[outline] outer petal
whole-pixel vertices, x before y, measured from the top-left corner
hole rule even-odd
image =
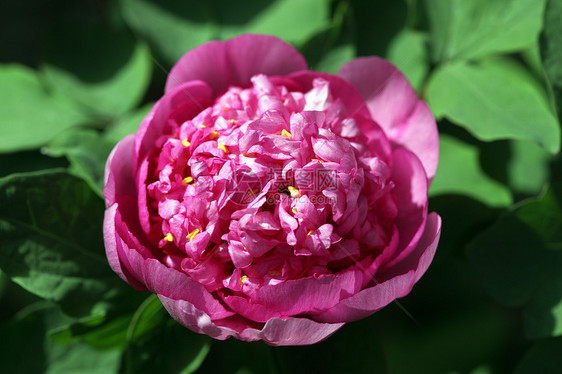
[[[425,104],[419,100],[414,90],[403,74],[391,63],[378,57],[365,57],[355,59],[343,65],[338,74],[353,85],[359,92],[365,100],[372,117],[385,131],[388,137],[398,146],[406,147],[417,155],[423,164],[429,179],[433,178],[437,167],[438,153],[438,134],[435,120]]]
[[[396,184],[393,192],[396,197],[396,201],[398,212],[395,222],[399,233],[399,241],[394,253],[383,253],[383,256],[387,257],[380,267],[384,268],[393,264],[408,256],[415,248],[423,233],[427,215],[428,195],[428,184],[424,170],[419,160],[414,154],[407,150],[401,148],[394,151],[392,155],[393,164],[391,174],[391,179]]]
[[[138,290],[143,291],[147,290],[143,283],[136,277],[126,265],[122,263],[120,256],[121,251],[124,244],[121,238],[116,234],[116,214],[118,206],[119,205],[115,204],[105,210],[104,225],[103,229],[106,254],[111,268],[125,281]]]
[[[267,75],[286,75],[293,72],[307,69],[307,63],[295,48],[275,36],[261,35],[253,35],[247,34],[223,42],[215,41],[204,44],[186,53],[175,65],[168,76],[165,92],[169,92],[182,83],[194,80],[202,80],[211,86],[215,95],[226,89],[231,85],[249,83],[252,76],[261,73]]]
[[[304,318],[295,318],[285,319],[273,318],[268,321],[258,336],[268,344],[276,346],[283,345],[307,345],[319,342],[327,338],[344,325],[344,323],[320,323]],[[244,338],[246,334],[242,333],[242,338]]]
[[[164,306],[173,317],[176,320],[184,326],[196,332],[206,334],[214,338],[221,340],[231,337],[247,341],[251,341],[262,340],[268,344],[276,346],[285,345],[306,345],[316,343],[327,338],[344,325],[344,323],[319,323],[306,318],[291,318],[285,319],[273,318],[268,321],[261,330],[252,327],[248,327],[240,332],[232,328],[219,325],[220,321],[214,322],[206,313],[202,312],[193,306],[193,304],[183,300],[173,300],[164,296],[159,296]]]
[[[347,322],[365,318],[394,300],[408,294],[414,285],[426,271],[432,261],[439,240],[441,227],[441,218],[435,213],[430,213],[424,233],[416,248],[408,259],[392,269],[387,270],[385,274],[378,274],[374,276],[378,282],[375,286],[368,288],[341,302],[327,312],[314,316],[315,320],[334,323],[343,321]]]
[[[133,146],[135,135],[128,135],[116,145],[110,154],[106,163],[105,174],[105,185],[103,193],[106,199],[106,207],[113,205],[116,201],[116,195],[127,195],[134,196],[136,193],[135,183],[133,177],[132,159],[133,153]]]
[[[233,315],[234,313],[227,310],[207,291],[203,285],[190,279],[186,274],[171,268],[167,267],[157,260],[153,259],[147,259],[143,261],[143,269],[144,281],[148,288],[154,293],[176,301],[188,300],[194,307],[210,316],[213,319],[222,319]],[[133,253],[132,256],[137,256]]]

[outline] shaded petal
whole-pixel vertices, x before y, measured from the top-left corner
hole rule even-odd
[[[248,319],[256,322],[265,323],[270,319],[276,317],[284,317],[284,315],[277,311],[273,310],[267,306],[253,302],[245,297],[234,295],[223,295],[223,299],[230,308],[240,315]]]
[[[133,147],[135,136],[131,134],[122,139],[113,149],[108,158],[106,163],[104,179],[105,185],[103,193],[106,199],[106,207],[113,205],[116,201],[118,195],[126,195],[135,196],[136,192],[135,183],[133,177],[132,159],[133,153]]]
[[[143,271],[144,281],[150,291],[157,294],[171,299],[180,300],[187,300],[191,303],[198,309],[206,313],[214,319],[218,319],[225,318],[234,314],[233,312],[227,310],[207,291],[203,285],[192,280],[185,274],[172,268],[167,267],[155,259],[146,259],[143,263]]]
[[[438,144],[438,136],[436,122],[425,104],[419,100],[416,93],[406,78],[396,67],[386,60],[376,57],[365,57],[355,59],[343,65],[338,74],[356,88],[367,103],[367,106],[372,117],[385,131],[387,135],[396,145],[405,147],[412,151],[421,159],[429,179],[433,178],[437,166]]]
[[[176,321],[195,332],[206,334],[216,339],[223,340],[232,337],[246,341],[262,340],[272,346],[293,345],[307,345],[316,343],[327,338],[344,325],[344,323],[319,323],[306,318],[291,318],[285,319],[273,318],[268,321],[261,330],[251,327],[236,331],[242,327],[240,321],[230,328],[229,322],[222,326],[220,321],[214,321],[205,313],[197,309],[190,303],[184,300],[176,300],[163,296],[159,296],[162,303]]]
[[[191,303],[185,300],[179,300],[162,295],[158,295],[163,305],[173,318],[182,325],[197,333],[205,334],[216,339],[223,340],[231,336],[236,336],[240,335],[234,330],[226,327],[220,327],[213,323],[210,316],[197,308]]]
[[[320,323],[304,318],[292,318],[286,319],[272,318],[266,324],[258,336],[268,344],[273,346],[294,345],[307,345],[319,342],[329,337],[345,324],[341,323]],[[245,330],[242,335],[242,339],[246,340],[245,338],[250,331]]]
[[[396,184],[393,193],[396,198],[396,202],[398,214],[394,222],[398,229],[399,235],[399,240],[396,250],[396,254],[390,256],[389,262],[381,265],[381,267],[389,266],[408,256],[411,251],[415,249],[420,237],[423,233],[427,215],[428,195],[428,182],[426,178],[424,169],[419,160],[414,154],[405,149],[398,149],[394,151],[392,156],[393,162],[391,174],[391,179]]]
[[[326,322],[349,322],[364,318],[387,305],[394,300],[408,294],[414,285],[426,271],[432,261],[439,240],[441,229],[441,218],[435,213],[430,213],[424,234],[409,258],[392,269],[388,269],[384,274],[377,273],[375,277],[377,282],[374,286],[366,289],[344,300],[328,311],[314,316],[315,320]]]
[[[116,216],[118,205],[114,204],[105,211],[103,230],[106,255],[111,268],[125,281],[137,290],[142,291],[148,290],[142,282],[142,277],[135,276],[128,265],[121,261],[121,255],[124,246],[126,246],[122,239],[116,234]]]
[[[289,44],[274,36],[245,34],[224,42],[215,41],[204,44],[186,53],[171,70],[167,80],[165,92],[169,92],[182,83],[194,80],[202,80],[211,86],[215,95],[225,90],[231,85],[250,83],[250,78],[256,74],[275,75],[286,75],[293,72],[307,69],[307,63],[297,50]]]

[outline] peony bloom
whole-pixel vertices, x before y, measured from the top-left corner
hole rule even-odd
[[[343,66],[337,76],[307,70],[303,57],[291,46],[272,36],[245,35],[223,42],[209,42],[183,55],[169,75],[164,94],[141,124],[137,134],[127,136],[115,148],[107,161],[105,194],[107,206],[104,225],[105,246],[110,265],[117,274],[136,289],[155,292],[172,317],[191,330],[222,340],[232,336],[246,341],[263,340],[270,345],[305,345],[325,339],[347,322],[364,318],[396,299],[405,296],[430,265],[438,243],[441,221],[436,213],[427,214],[427,191],[436,169],[438,157],[438,136],[435,121],[425,102],[420,101],[402,73],[387,61],[375,57],[355,59]]]

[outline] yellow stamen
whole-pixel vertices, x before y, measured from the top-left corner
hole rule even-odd
[[[193,182],[194,179],[190,176],[187,177],[186,177],[182,180],[182,184],[185,185],[189,184],[189,183]]]
[[[192,241],[197,234],[199,233],[199,229],[196,229],[194,230],[187,235],[186,238],[190,241]]]
[[[224,107],[223,110],[225,112],[229,111],[229,108],[228,107]]]
[[[219,142],[217,146],[218,148],[222,150],[226,153],[228,153],[229,152],[225,145],[223,143]]]
[[[248,157],[256,157],[257,154],[255,153],[243,153],[243,156]]]
[[[291,195],[291,197],[295,198],[296,197],[301,197],[300,191],[296,188],[292,186],[288,186],[288,189]]]
[[[173,235],[171,233],[167,233],[165,237],[164,238],[165,241],[172,242],[174,241]]]
[[[291,137],[292,139],[292,134],[286,130],[284,128],[281,133],[281,135],[282,135],[290,139]]]
[[[233,120],[232,118],[230,121],[231,124],[234,124],[235,122],[234,118]]]
[[[200,124],[199,127],[201,128],[205,128],[208,126],[204,124]]]
[[[240,286],[242,286],[245,281],[246,281],[248,277],[245,275],[243,275],[240,279]]]
[[[219,133],[216,131],[212,131],[210,134],[210,139],[213,140],[219,137]]]
[[[313,233],[313,230],[310,230],[307,234],[306,236],[308,237],[309,236]]]
[[[259,191],[258,187],[253,189],[249,191],[250,196],[252,196],[256,195]]]
[[[292,211],[294,214],[297,214],[297,210],[295,206],[294,208],[293,206]]]
[[[192,144],[187,140],[183,140],[182,143],[182,144],[184,147],[188,147]]]

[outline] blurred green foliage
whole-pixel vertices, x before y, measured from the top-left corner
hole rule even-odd
[[[559,153],[562,109],[562,0],[270,0],[266,1],[182,0],[31,0],[0,2],[0,332],[0,371],[8,373],[272,373],[329,372],[517,374],[562,372],[562,161]],[[102,232],[104,163],[112,147],[126,134],[135,132],[141,120],[162,93],[167,72],[182,54],[201,43],[249,32],[275,34],[296,46],[306,57],[311,69],[332,73],[354,56],[379,55],[397,64],[436,115],[441,136],[440,166],[430,191],[430,207],[443,217],[443,234],[433,265],[409,296],[362,321],[349,324],[326,341],[310,347],[271,348],[262,343],[220,342],[188,331],[171,320],[156,297],[136,292],[111,272],[103,253]]]

